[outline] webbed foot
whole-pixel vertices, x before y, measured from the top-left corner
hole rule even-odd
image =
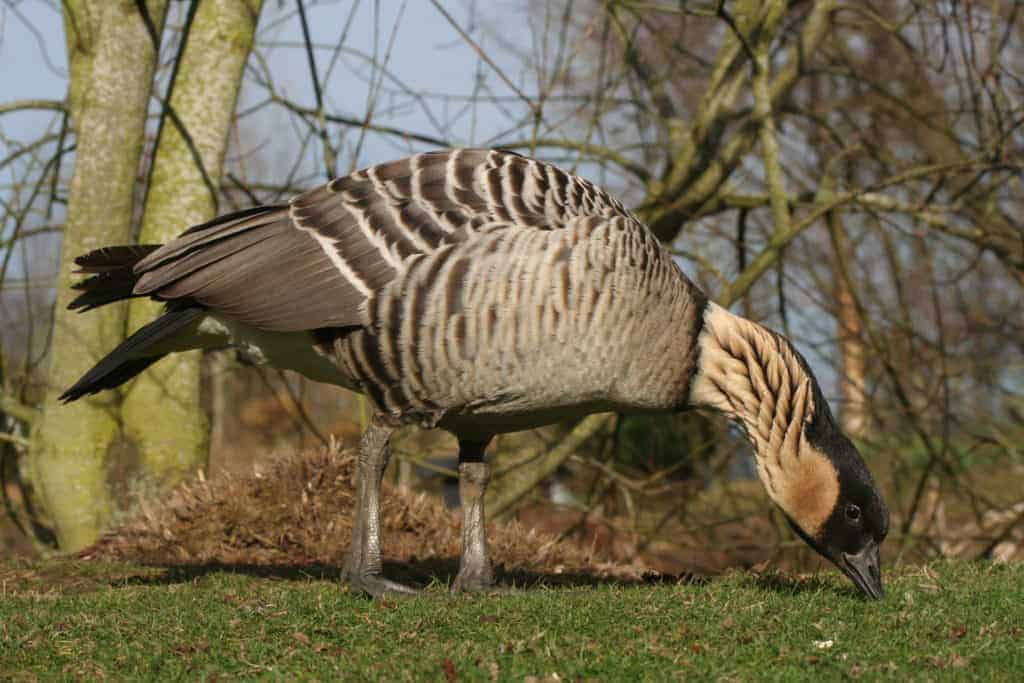
[[[342,582],[348,585],[352,591],[362,593],[374,598],[395,597],[405,597],[418,595],[420,591],[404,584],[387,579],[378,574],[374,574],[346,568],[342,575]]]

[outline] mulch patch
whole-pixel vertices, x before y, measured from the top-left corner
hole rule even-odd
[[[337,446],[280,458],[243,475],[231,474],[183,483],[158,502],[141,502],[135,517],[79,554],[78,558],[122,561],[151,565],[188,567],[213,566],[256,568],[314,568],[337,574],[353,529],[355,453]],[[460,545],[461,516],[428,494],[395,490],[385,484],[381,500],[382,552],[388,575],[421,584],[432,579],[450,581],[456,572]],[[638,562],[625,563],[598,550],[511,522],[489,525],[488,542],[500,579],[516,583],[549,582],[642,581],[650,572]]]

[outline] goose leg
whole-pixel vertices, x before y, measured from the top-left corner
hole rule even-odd
[[[382,567],[380,549],[379,497],[382,477],[390,455],[388,442],[395,428],[385,423],[375,415],[361,438],[357,468],[356,499],[355,518],[352,537],[343,568],[342,581],[347,583],[354,589],[375,597],[391,594],[411,594],[416,592],[411,588],[399,583],[387,580],[380,575]]]
[[[459,571],[452,586],[452,591],[478,591],[487,589],[493,582],[493,572],[487,550],[484,508],[484,497],[490,474],[490,467],[484,460],[484,454],[488,441],[474,442],[460,440],[459,467],[459,484],[460,502],[463,513],[462,532],[462,548]]]

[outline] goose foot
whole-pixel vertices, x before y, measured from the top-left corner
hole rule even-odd
[[[471,567],[463,565],[453,582],[451,588],[451,592],[480,592],[487,591],[493,588],[494,584],[493,575],[490,566],[475,566]]]
[[[389,580],[378,574],[372,574],[356,568],[352,569],[346,566],[342,575],[342,582],[348,585],[352,591],[364,594],[373,598],[396,597],[405,597],[417,595],[421,592],[402,583]]]

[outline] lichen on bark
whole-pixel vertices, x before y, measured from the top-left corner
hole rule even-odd
[[[175,115],[164,120],[157,146],[139,239],[142,243],[164,243],[188,227],[211,219],[217,211],[217,201],[210,187],[216,187],[221,176],[227,139],[233,119],[243,71],[253,42],[262,0],[211,0],[200,4],[192,21],[177,69],[169,103]],[[142,474],[150,487],[169,486],[206,465],[209,442],[209,423],[200,406],[200,352],[189,352],[170,355],[142,374],[126,388],[123,412],[125,432],[140,452]],[[159,314],[159,304],[146,300],[135,300],[130,306],[129,329],[135,330]]]
[[[54,527],[61,549],[76,550],[94,541],[114,510],[107,484],[107,461],[120,435],[120,401],[116,392],[62,406],[56,397],[123,338],[126,306],[114,304],[82,317],[65,309],[72,296],[74,256],[105,245],[130,241],[132,229],[133,201],[155,61],[155,49],[150,35],[133,2],[98,0],[67,0],[63,4],[71,70],[69,103],[76,140],[75,166],[69,195],[68,214],[63,240],[47,394],[41,419],[34,430],[30,469],[34,483]],[[162,27],[166,6],[165,0],[149,0],[146,5],[155,24]]]

